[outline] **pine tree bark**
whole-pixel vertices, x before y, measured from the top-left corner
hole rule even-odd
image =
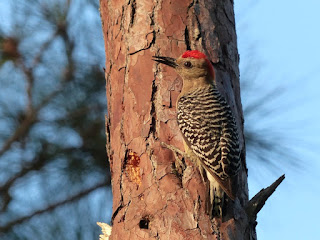
[[[233,1],[209,0],[177,0],[173,1],[163,0],[100,0],[100,7],[106,51],[106,86],[108,105],[108,116],[106,120],[107,145],[112,177],[113,203],[112,230],[111,239],[220,239],[227,240],[256,239],[255,228],[255,218],[249,218],[246,209],[248,201],[247,173],[245,159],[245,146],[243,134],[243,116],[240,98],[239,75],[239,57],[237,49]],[[198,171],[187,159],[185,171],[180,175],[174,169],[174,158],[171,151],[161,147],[161,141],[183,149],[182,138],[177,125],[175,107],[177,97],[182,86],[182,81],[173,70],[152,61],[152,56],[158,54],[171,57],[178,57],[188,49],[197,49],[206,53],[214,64],[217,76],[218,87],[229,103],[236,117],[240,135],[243,167],[239,177],[238,196],[235,202],[227,205],[227,213],[222,222],[211,222],[205,211],[205,188]]]

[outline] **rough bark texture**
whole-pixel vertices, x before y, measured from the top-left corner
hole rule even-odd
[[[112,175],[113,203],[113,226],[111,239],[225,239],[255,239],[255,222],[249,221],[245,209],[248,199],[247,177],[243,133],[243,118],[240,98],[238,57],[233,6],[233,1],[209,0],[190,1],[184,0],[101,0],[100,7],[106,50],[106,85],[108,104],[108,117],[106,123],[108,141],[107,145]],[[182,81],[173,70],[165,66],[159,66],[151,60],[153,55],[159,54],[163,56],[178,57],[187,49],[197,49],[206,53],[214,64],[217,74],[218,87],[231,106],[237,120],[241,143],[243,166],[239,178],[239,189],[236,201],[227,205],[227,214],[222,223],[212,223],[205,213],[205,188],[198,171],[187,159],[187,168],[180,177],[173,169],[173,153],[159,145],[162,141],[183,149],[182,137],[177,126],[175,106],[176,100],[182,85]]]

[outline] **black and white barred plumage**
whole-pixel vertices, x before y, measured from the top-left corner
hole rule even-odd
[[[205,166],[204,166],[206,170],[215,174],[222,180],[224,180],[237,174],[240,168],[240,158],[238,133],[236,124],[232,113],[230,107],[221,95],[214,83],[207,86],[198,88],[185,94],[179,98],[177,106],[178,110],[177,118],[179,127],[185,139],[189,146]]]

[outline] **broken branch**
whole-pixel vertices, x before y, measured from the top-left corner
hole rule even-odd
[[[246,208],[246,211],[248,216],[251,221],[255,221],[258,213],[262,208],[265,204],[266,200],[273,194],[276,189],[285,178],[285,175],[283,175],[280,177],[273,183],[268,187],[266,188],[264,188],[251,199],[248,204]]]

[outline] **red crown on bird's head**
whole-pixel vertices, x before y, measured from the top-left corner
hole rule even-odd
[[[207,63],[208,69],[209,67],[209,72],[213,79],[215,78],[215,72],[213,67],[211,63],[205,54],[197,50],[189,50],[183,53],[182,58],[188,58],[201,59],[205,59],[205,60]]]
[[[203,59],[207,59],[206,55],[203,53],[197,50],[189,50],[185,52],[182,56],[182,58],[188,58]]]

